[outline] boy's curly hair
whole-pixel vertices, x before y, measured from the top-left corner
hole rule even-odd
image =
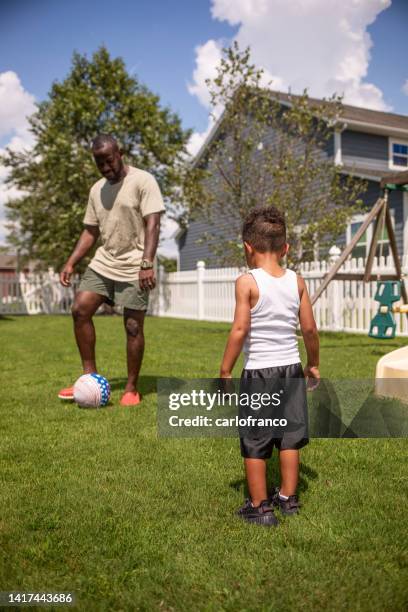
[[[272,206],[255,207],[246,217],[243,224],[242,236],[244,241],[248,243],[258,252],[264,252],[271,251],[273,252],[280,251],[286,242],[286,226],[284,214],[276,208]]]

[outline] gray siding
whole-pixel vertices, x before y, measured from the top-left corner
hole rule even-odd
[[[377,160],[387,162],[389,154],[388,149],[388,139],[386,136],[346,130],[341,133],[341,139],[342,155]]]
[[[190,223],[189,227],[179,241],[180,259],[180,270],[187,270],[195,269],[198,260],[204,260],[209,268],[221,267],[216,257],[211,252],[207,244],[197,244],[197,241],[207,232],[217,233],[224,236],[229,235],[232,239],[237,236],[237,232],[239,228],[235,222],[235,229],[233,229],[234,224],[226,219],[220,219],[219,227],[214,227],[203,221],[194,221]],[[396,240],[400,256],[401,258],[403,254],[403,193],[398,191],[391,191],[389,197],[389,206],[394,215]],[[371,209],[379,196],[380,191],[378,182],[368,181],[368,187],[366,192],[361,196],[367,212]],[[340,248],[344,248],[346,241],[346,234],[342,236],[335,242]]]
[[[236,219],[229,219],[221,213],[216,226],[210,224],[204,220],[191,221],[188,228],[179,241],[180,263],[180,270],[187,270],[194,269],[198,260],[205,260],[207,267],[219,267],[220,263],[207,244],[198,244],[197,242],[206,232],[232,240],[239,239],[241,222]],[[342,154],[349,157],[364,158],[375,164],[387,164],[388,158],[388,137],[379,135],[346,130],[341,134]],[[390,207],[394,212],[396,238],[400,254],[403,254],[403,192],[390,192]],[[366,193],[361,196],[368,212],[379,195],[379,184],[374,181],[368,181],[368,188]],[[222,191],[215,169],[210,179],[211,191],[216,195],[218,204],[222,207]],[[334,156],[334,137],[329,140],[324,149],[315,152],[323,162]],[[279,135],[271,129],[263,138],[264,146],[273,148],[278,142]],[[325,186],[320,183],[310,191],[310,199]],[[337,244],[341,247],[345,245],[346,235],[338,239]],[[303,143],[299,141],[298,154],[302,152]],[[251,177],[247,176],[248,185],[251,181]],[[262,205],[261,196],[258,203]],[[262,155],[261,151],[256,155]]]
[[[184,233],[179,240],[180,264],[180,270],[191,270],[196,268],[197,261],[204,260],[207,268],[217,268],[222,266],[217,260],[217,256],[210,250],[209,245],[205,243],[201,244],[198,241],[203,237],[205,233],[210,233],[213,235],[227,236],[233,239],[239,232],[239,227],[235,222],[235,230],[233,222],[225,218],[220,220],[219,224],[215,226],[204,221],[191,221],[188,228]]]
[[[202,219],[190,221],[188,228],[178,242],[180,258],[180,270],[190,270],[195,268],[197,261],[204,260],[207,267],[220,267],[220,263],[208,244],[201,244],[197,242],[206,233],[223,236],[223,239],[240,240],[241,226],[241,219],[227,218],[225,213],[223,216],[221,209],[217,224],[213,225]],[[210,178],[210,188],[222,210],[223,191],[220,185],[219,172],[215,168]],[[327,161],[333,151],[333,138],[330,138],[323,149],[316,150],[316,156],[323,161]],[[278,144],[279,134],[274,130],[269,130],[262,140],[264,146],[273,147]],[[312,200],[316,192],[322,189],[320,181],[314,188],[309,190],[308,197]],[[304,149],[304,143],[300,139],[296,152],[301,156]],[[264,203],[261,193],[256,205],[261,205]],[[245,178],[250,186],[251,176],[249,175]],[[263,152],[256,152],[255,156],[261,156]]]
[[[334,135],[330,138],[329,138],[326,144],[325,151],[327,155],[327,156],[332,157],[334,156]]]

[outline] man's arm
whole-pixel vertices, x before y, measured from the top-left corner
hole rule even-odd
[[[144,216],[143,219],[145,226],[145,233],[144,246],[143,259],[153,262],[156,252],[158,244],[160,232],[160,221],[161,213],[157,212]],[[139,275],[139,284],[142,289],[152,289],[156,286],[156,281],[153,268],[146,270],[140,270]]]
[[[73,274],[75,265],[85,256],[95,243],[99,236],[99,227],[95,225],[86,225],[72,253],[60,273],[60,281],[62,285],[66,287],[70,286],[70,278]]]
[[[236,301],[233,325],[228,338],[220,370],[220,378],[231,378],[234,366],[241,352],[245,339],[250,327],[250,293],[251,279],[249,274],[245,274],[237,279],[235,286],[235,297]]]
[[[298,284],[300,295],[300,301],[299,320],[307,355],[307,363],[304,371],[306,378],[320,378],[319,368],[319,338],[310,299],[304,279],[298,275]]]

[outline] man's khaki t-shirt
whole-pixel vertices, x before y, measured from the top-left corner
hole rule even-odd
[[[85,225],[99,226],[102,245],[97,250],[94,257],[88,266],[95,271],[111,279],[127,282],[137,280],[144,249],[144,224],[143,217],[152,213],[166,211],[159,187],[152,174],[129,165],[127,174],[119,183],[111,184],[103,177],[91,187],[87,208],[83,221]]]

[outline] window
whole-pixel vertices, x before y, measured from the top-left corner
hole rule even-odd
[[[368,230],[366,230],[359,240],[357,244],[354,248],[351,254],[352,258],[366,257],[368,250],[368,242],[367,238]],[[352,239],[362,224],[362,220],[358,222],[352,222],[350,226],[350,235],[349,242]]]
[[[400,169],[408,168],[408,142],[390,140],[390,167]]]
[[[385,225],[382,231],[382,236],[381,234],[381,230],[380,228],[380,233],[377,244],[375,257],[380,257],[381,255],[384,257],[388,257],[390,253],[390,250],[388,232],[386,227]]]
[[[357,244],[352,251],[351,256],[353,258],[366,258],[368,255],[375,224],[374,220],[368,227],[364,233],[360,238]],[[382,229],[380,229],[380,234],[377,243],[375,257],[388,257],[390,254],[389,238],[386,226]],[[348,245],[351,240],[363,223],[364,217],[363,215],[357,215],[352,221],[349,226],[346,233],[346,239]],[[394,212],[391,208],[390,212],[393,225],[394,225]]]

